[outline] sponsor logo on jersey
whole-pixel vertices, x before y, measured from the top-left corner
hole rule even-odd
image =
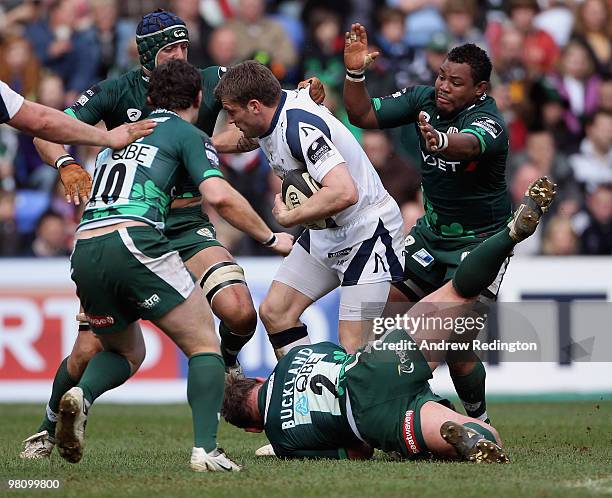
[[[459,131],[457,127],[452,126],[448,128],[446,133],[449,134],[458,133]]]
[[[418,262],[421,266],[426,267],[430,265],[434,261],[434,257],[426,250],[423,248],[416,252],[417,253],[412,254],[412,258]]]
[[[70,108],[75,111],[80,107],[85,106],[90,99],[90,98],[94,96],[100,91],[100,87],[98,85],[94,85],[89,89],[84,92]]]
[[[103,328],[112,326],[116,322],[112,316],[102,316],[86,314],[87,319],[91,325],[97,328]]]
[[[295,406],[295,411],[301,415],[304,416],[308,414],[309,412],[308,401],[307,396],[303,394],[297,400]]]
[[[414,237],[412,235],[408,235],[407,237],[406,235],[405,241],[404,243],[405,247],[413,245],[416,242]]]
[[[332,252],[328,253],[328,258],[335,258],[339,257],[346,256],[351,253],[352,247],[350,247],[334,252]]]
[[[212,231],[208,228],[202,228],[198,230],[195,233],[203,237],[212,238],[214,238],[214,235]]]
[[[81,95],[77,101],[77,102],[80,106],[84,106],[89,100],[89,99],[85,94]]]
[[[212,144],[208,141],[204,139],[204,144],[206,151],[206,155],[211,164],[216,168],[218,168],[220,163],[218,155],[216,150]]]
[[[310,145],[307,151],[307,155],[308,159],[313,165],[323,161],[331,155],[332,151],[331,147],[327,141],[324,136],[320,136]]]
[[[410,452],[413,454],[417,454],[421,452],[420,448],[417,441],[414,430],[414,410],[408,410],[405,415],[403,427],[403,434],[405,443],[408,450]]]
[[[498,137],[502,134],[503,130],[502,126],[498,123],[492,119],[487,117],[480,117],[471,123],[471,125],[476,126],[484,130],[494,138]]]
[[[140,166],[150,168],[153,162],[159,149],[154,146],[141,143],[133,143],[120,150],[113,150],[111,156],[114,161],[122,160],[125,161],[135,161]]]
[[[149,309],[151,309],[161,302],[161,300],[158,294],[153,294],[153,295],[141,302],[138,302],[137,305],[142,308]]]
[[[427,154],[421,150],[423,161],[426,165],[436,167],[442,171],[446,172],[450,171],[454,173],[457,172],[458,167],[462,163],[459,161],[453,161],[432,155],[433,154]]]
[[[185,30],[177,30],[173,32],[173,36],[176,38],[181,38],[186,37],[187,34]]]
[[[138,120],[141,116],[142,115],[142,111],[138,109],[133,108],[129,108],[127,111],[127,115],[129,120],[133,122]]]

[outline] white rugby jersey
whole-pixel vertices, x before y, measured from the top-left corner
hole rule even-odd
[[[0,124],[8,121],[13,118],[22,106],[24,99],[21,95],[12,90],[7,84],[0,80]]]
[[[292,91],[282,91],[281,100],[267,132],[259,138],[259,145],[265,153],[275,174],[282,179],[289,170],[307,171],[320,184],[324,176],[337,165],[345,162],[359,193],[359,199],[356,204],[345,209],[332,217],[338,226],[345,225],[365,209],[379,203],[389,195],[383,186],[377,173],[359,143],[347,128],[323,106],[318,105],[310,99],[308,88],[302,90]]]

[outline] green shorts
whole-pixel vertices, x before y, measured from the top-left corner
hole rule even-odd
[[[408,349],[410,344],[417,345],[404,330],[394,330],[385,334],[378,343],[372,343],[362,350],[357,365],[346,371],[346,386],[355,423],[360,436],[373,447],[386,451],[395,451],[408,458],[414,457],[427,450],[421,430],[420,410],[424,403],[433,401],[448,405],[448,401],[433,393],[428,382],[432,377],[432,373],[424,357],[418,349]],[[386,348],[389,344],[398,345],[404,350],[394,350]]]
[[[152,227],[139,226],[125,228],[100,236],[77,241],[71,259],[71,276],[77,287],[77,293],[93,331],[97,333],[109,333],[121,331],[138,319],[154,320],[160,318],[185,300],[194,289],[193,279],[177,254],[162,233]]]
[[[454,238],[444,237],[434,232],[421,217],[405,239],[404,253],[405,259],[404,277],[407,282],[407,290],[409,297],[416,301],[437,289],[452,279],[462,259],[479,245],[486,240],[486,237],[460,237]],[[506,265],[503,265],[500,281]],[[496,289],[493,294],[497,294]]]
[[[216,239],[216,232],[214,226],[209,220],[208,216],[202,212],[201,205],[182,208],[171,209],[166,222],[164,233],[170,242],[172,248],[178,252],[182,260],[186,261],[202,250],[209,247],[218,246],[223,247],[221,243]]]

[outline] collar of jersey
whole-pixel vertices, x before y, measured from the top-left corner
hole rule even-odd
[[[262,135],[258,138],[264,138],[270,135],[276,126],[279,119],[280,115],[285,103],[287,95],[285,91],[281,91],[281,97],[279,103],[275,112],[270,126],[268,130]]]

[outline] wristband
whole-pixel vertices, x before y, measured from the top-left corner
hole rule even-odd
[[[54,167],[59,170],[62,167],[74,164],[78,164],[76,160],[71,156],[71,155],[68,154],[60,156],[56,161],[55,160]]]
[[[363,82],[365,79],[365,74],[364,70],[356,71],[358,72],[352,71],[348,71],[347,69],[346,74],[346,79],[353,82]]]
[[[268,247],[273,247],[277,244],[278,240],[276,235],[273,232],[271,236],[271,237],[262,243],[263,246]]]
[[[437,131],[439,130],[434,130],[437,134],[438,138],[438,142],[436,146],[432,147],[433,150],[438,152],[442,151],[448,147],[449,143],[449,141],[447,133],[441,132]]]

